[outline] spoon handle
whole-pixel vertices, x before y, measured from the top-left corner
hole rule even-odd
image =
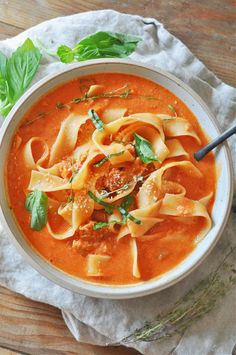
[[[198,161],[199,161],[207,154],[217,146],[231,136],[236,133],[236,125],[227,130],[212,141],[204,147],[199,150],[195,153],[194,154],[194,158]]]

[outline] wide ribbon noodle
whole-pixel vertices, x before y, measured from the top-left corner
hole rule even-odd
[[[91,221],[94,212],[106,209],[105,203],[113,206],[107,217],[107,226],[118,241],[127,236],[131,236],[130,251],[133,262],[131,272],[135,278],[141,278],[138,263],[138,248],[136,240],[150,240],[156,237],[155,233],[149,232],[153,227],[165,222],[167,217],[177,219],[184,224],[195,219],[204,219],[204,226],[197,237],[198,240],[202,239],[207,233],[211,227],[211,220],[207,210],[207,206],[213,196],[212,192],[198,200],[194,200],[188,197],[188,190],[184,183],[169,178],[171,169],[180,170],[185,174],[192,177],[197,184],[202,177],[202,173],[192,163],[179,138],[188,136],[200,145],[201,141],[189,122],[183,118],[170,116],[162,114],[139,113],[128,116],[122,116],[127,112],[126,108],[108,109],[104,112],[104,123],[103,130],[93,129],[90,135],[85,136],[85,131],[91,122],[89,116],[85,115],[70,114],[63,122],[54,143],[50,148],[42,138],[33,137],[22,147],[22,154],[24,163],[31,172],[30,181],[28,187],[29,191],[39,190],[45,192],[48,196],[49,206],[48,221],[46,227],[53,238],[61,240],[73,237],[80,228]],[[154,156],[158,158],[149,164],[148,171],[145,164],[141,162],[141,175],[135,173],[134,167],[137,162],[137,153],[134,144],[134,132],[150,143]],[[108,176],[108,183],[112,183],[112,178],[109,180],[112,169],[129,172],[129,179],[122,188],[114,188],[102,195],[101,187],[104,176]],[[92,276],[102,276],[102,266],[111,260],[111,256],[96,254],[89,254],[87,275]],[[124,210],[119,209],[124,198],[131,195],[133,202],[125,218],[122,214]],[[56,214],[61,224],[55,227],[51,222],[51,216]],[[89,191],[99,200],[91,199]],[[100,161],[105,158],[104,162]]]

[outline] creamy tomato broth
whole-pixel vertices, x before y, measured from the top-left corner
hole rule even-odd
[[[191,253],[199,240],[205,236],[211,227],[211,211],[214,200],[216,178],[214,157],[211,153],[200,162],[194,160],[193,153],[208,142],[194,115],[179,98],[161,86],[142,78],[124,74],[98,74],[76,79],[57,88],[41,98],[26,114],[14,136],[8,159],[6,177],[11,208],[27,240],[47,261],[67,273],[92,282],[123,285],[148,280],[158,276],[174,267]]]

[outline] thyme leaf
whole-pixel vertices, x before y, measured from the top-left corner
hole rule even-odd
[[[136,342],[143,341],[147,342],[154,341],[162,341],[176,334],[183,334],[184,332],[190,325],[209,312],[216,306],[218,301],[222,297],[236,285],[235,263],[236,261],[236,247],[233,247],[227,254],[223,261],[222,260],[216,270],[209,274],[209,276],[201,281],[191,290],[167,311],[158,315],[155,320],[146,322],[143,327],[139,328],[132,334],[121,340],[121,342],[127,344],[131,342]]]

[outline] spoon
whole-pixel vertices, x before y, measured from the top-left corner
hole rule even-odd
[[[236,133],[236,125],[227,130],[223,133],[213,140],[208,144],[196,152],[194,154],[194,158],[198,161],[202,160],[205,156],[207,154],[216,147],[224,141],[231,136]]]

